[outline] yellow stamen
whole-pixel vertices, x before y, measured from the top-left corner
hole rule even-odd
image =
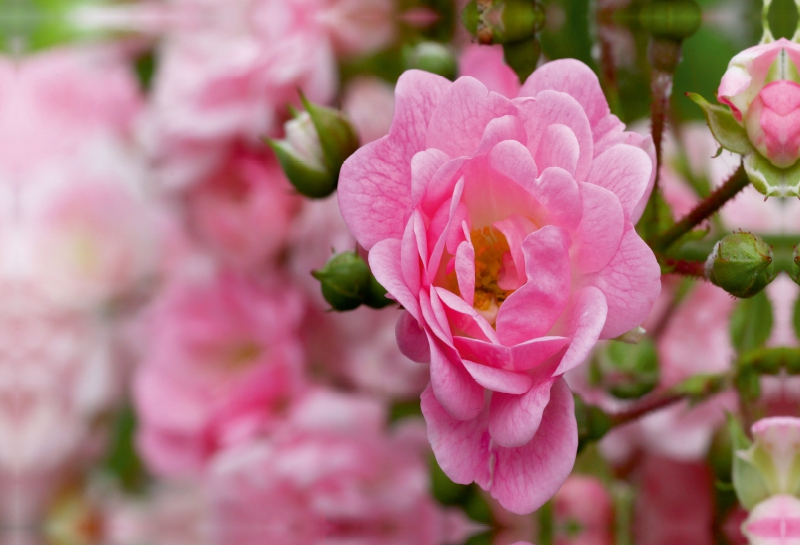
[[[475,253],[475,284],[474,307],[479,310],[488,311],[493,305],[500,306],[513,291],[500,288],[498,284],[499,275],[503,265],[503,256],[511,250],[504,235],[494,227],[487,226],[482,228],[471,231],[470,235]]]

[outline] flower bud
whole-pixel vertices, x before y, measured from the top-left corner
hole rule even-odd
[[[752,428],[754,442],[752,447],[746,451],[736,453],[744,460],[750,463],[757,469],[765,483],[770,494],[779,494],[783,493],[797,495],[800,491],[800,419],[791,417],[771,417],[757,421]]]
[[[412,47],[405,48],[403,53],[406,66],[407,69],[419,69],[439,75],[452,80],[456,78],[458,70],[458,64],[452,50],[446,45],[435,42],[428,41],[422,42]]]
[[[650,1],[643,5],[639,13],[639,21],[644,29],[657,38],[675,40],[683,40],[694,34],[699,28],[702,22],[702,11],[694,0],[675,0],[665,1]]]
[[[753,234],[745,232],[740,232],[726,236],[716,244],[713,251],[706,261],[705,267],[706,277],[715,285],[723,289],[736,297],[747,298],[754,296],[767,286],[775,277],[771,247],[759,237]]]
[[[795,283],[800,284],[800,246],[795,246],[793,249],[792,259],[792,263],[789,275]]]
[[[592,382],[599,383],[613,395],[618,398],[625,399],[637,398],[653,390],[659,381],[659,372],[657,353],[654,345],[650,339],[643,338],[635,345],[616,342],[610,342],[604,350],[598,350],[591,362],[590,373]]]
[[[352,310],[363,304],[375,308],[382,308],[394,302],[384,296],[388,293],[377,281],[372,274],[366,262],[355,252],[345,252],[330,259],[322,269],[312,272],[313,276],[320,281],[323,296],[333,309],[339,311],[347,311]]]
[[[306,110],[285,124],[285,138],[281,140],[267,140],[277,157],[286,176],[300,194],[312,198],[323,198],[329,196],[337,188],[339,172],[343,163],[358,147],[358,138],[351,124],[341,112],[313,104],[302,98]]]
[[[462,20],[466,28],[483,44],[502,44],[528,40],[543,28],[545,19],[544,9],[540,3],[532,0],[472,0],[465,8],[462,13]]]
[[[770,498],[756,505],[748,517],[742,525],[742,532],[750,545],[765,545],[792,544],[800,542],[800,500],[792,496],[786,495],[777,495]]]

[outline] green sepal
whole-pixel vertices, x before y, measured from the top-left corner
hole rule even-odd
[[[310,198],[326,198],[336,190],[338,182],[338,173],[334,175],[329,172],[319,170],[312,167],[306,162],[298,158],[288,147],[285,141],[265,139],[265,141],[275,153],[285,175],[299,193]]]
[[[776,278],[772,249],[761,237],[747,232],[739,232],[728,235],[716,243],[713,251],[706,262],[705,268],[707,280],[738,298],[751,298],[760,292]]]
[[[750,180],[758,191],[767,197],[773,196],[784,197],[800,197],[800,161],[789,167],[782,169],[777,167],[755,150],[744,156],[744,168]]]
[[[750,510],[757,504],[771,495],[760,472],[752,462],[746,459],[746,454],[752,447],[752,443],[746,435],[738,422],[733,415],[727,414],[728,428],[733,446],[732,481],[737,496],[741,504],[746,510]]]
[[[711,104],[700,95],[696,93],[687,93],[686,96],[702,108],[711,132],[719,144],[724,148],[735,153],[744,155],[752,152],[754,148],[744,127],[738,123],[729,109],[723,106]]]
[[[730,327],[731,341],[738,352],[743,353],[764,346],[771,333],[773,322],[772,306],[764,291],[753,297],[738,302],[731,316]]]
[[[301,93],[301,100],[305,109],[308,113],[317,132],[325,160],[326,167],[330,170],[330,174],[338,181],[339,172],[344,161],[358,149],[359,145],[358,137],[352,125],[343,113],[337,110],[314,104],[309,101]]]

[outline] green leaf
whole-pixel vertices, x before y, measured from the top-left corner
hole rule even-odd
[[[733,444],[732,482],[740,502],[745,509],[750,510],[758,503],[769,497],[770,493],[758,469],[742,455],[752,447],[752,443],[747,437],[738,421],[732,415],[728,414],[728,428]]]
[[[703,109],[708,125],[712,133],[721,146],[735,153],[744,154],[752,152],[753,148],[746,131],[736,120],[728,108],[718,105],[714,105],[705,100],[701,95],[694,93],[687,93],[688,97]]]
[[[753,297],[739,301],[731,317],[730,329],[732,344],[740,353],[763,346],[770,335],[773,323],[772,306],[764,290]]]

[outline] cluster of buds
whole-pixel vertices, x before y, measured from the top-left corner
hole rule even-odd
[[[800,537],[800,439],[800,419],[791,417],[774,417],[763,419],[755,423],[752,428],[753,442],[749,441],[737,426],[733,430],[734,444],[737,448],[733,463],[733,483],[740,502],[751,513],[742,525],[742,531],[752,545],[772,543],[795,543]]]
[[[305,111],[299,112],[293,110],[294,118],[285,124],[285,138],[281,140],[266,140],[274,151],[286,176],[300,194],[310,198],[324,198],[332,194],[337,188],[340,169],[345,160],[359,147],[359,141],[353,126],[340,111],[314,104],[301,97]]]
[[[506,62],[517,74],[522,82],[535,70],[541,50],[536,34],[544,27],[545,17],[545,10],[538,1],[526,0],[472,0],[462,12],[462,20],[466,28],[484,45],[495,44],[502,44]]]

